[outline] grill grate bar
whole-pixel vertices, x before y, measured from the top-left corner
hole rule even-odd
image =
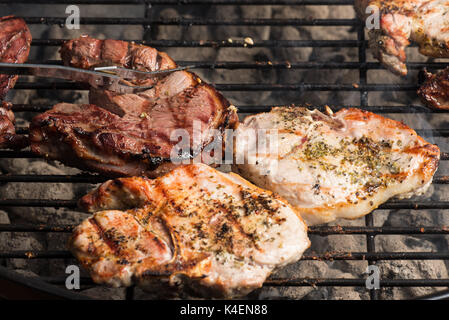
[[[367,45],[368,41],[348,40],[254,40],[254,44],[249,45],[243,40],[233,39],[232,43],[227,40],[158,40],[126,40],[137,43],[160,48],[169,47],[211,47],[215,48],[226,47],[304,47],[359,47],[363,45]],[[32,46],[59,46],[69,39],[33,39]],[[415,43],[407,47],[418,47]]]
[[[366,49],[365,34],[364,27],[359,27],[357,30],[357,39],[363,44],[359,47],[358,52],[359,64],[366,64]],[[369,253],[375,253],[375,244],[374,239],[375,235],[368,233],[366,235],[366,248]],[[366,85],[367,81],[367,70],[361,68],[359,71],[359,81],[361,85]],[[360,106],[364,107],[368,105],[368,91],[364,91],[360,93]],[[367,215],[369,216],[365,216],[365,227],[373,227],[373,222],[372,215]],[[379,296],[375,290],[371,289],[369,292],[371,300],[378,300]],[[368,259],[368,265],[375,265],[375,261],[371,259]]]
[[[354,0],[150,0],[152,1],[146,0],[18,0],[14,3],[35,4],[78,4],[101,5],[140,5],[149,3],[152,5],[271,5],[269,4],[276,5],[352,5]],[[10,4],[10,0],[0,0],[0,4]]]
[[[416,91],[419,87],[418,85],[406,84],[318,84],[306,83],[284,84],[264,84],[256,83],[252,84],[244,83],[237,84],[233,83],[225,83],[221,84],[212,84],[220,91],[296,91],[300,90],[307,91],[380,91]],[[26,82],[20,81],[16,84],[15,89],[32,90],[87,90],[89,89],[88,85],[80,83],[75,83],[67,81],[47,82]]]
[[[383,67],[380,63],[374,62],[317,62],[299,61],[295,62],[287,61],[258,61],[254,62],[236,61],[177,61],[177,64],[181,66],[194,66],[198,69],[226,69],[230,70],[247,69],[354,69],[359,70],[360,68],[365,69],[383,70]],[[427,63],[417,62],[411,62],[407,64],[407,69],[420,69],[425,67],[429,70],[436,69],[441,69],[446,67],[448,63],[438,62]],[[28,63],[62,65],[62,60],[55,60],[39,61],[29,60]]]
[[[11,175],[7,174],[5,175],[0,175],[0,183],[5,182],[36,182],[59,183],[100,183],[109,179],[103,176],[95,175],[82,174],[78,175]]]
[[[449,226],[439,227],[372,227],[374,226],[366,227],[340,226],[313,226],[308,228],[308,233],[321,236],[336,235],[363,235],[367,234],[376,235],[434,235],[449,234]],[[77,226],[76,224],[58,225],[49,225],[44,224],[40,225],[22,224],[0,224],[0,232],[41,232],[46,233],[50,232],[59,233],[70,233]]]
[[[449,135],[449,129],[417,129],[419,130],[414,130],[418,133],[417,134],[422,136],[425,138],[430,136],[437,137],[448,137]],[[21,128],[17,128],[16,131],[17,134],[28,134],[29,129],[27,127],[23,127]]]
[[[376,252],[372,253],[368,252],[325,252],[327,253],[307,254],[303,255],[302,260],[318,260],[323,261],[346,260],[370,260],[374,261],[385,260],[445,260],[449,259],[449,252]],[[4,251],[0,252],[0,258],[9,259],[13,258],[18,259],[75,259],[69,251],[63,250],[50,250],[46,251],[24,250],[15,250],[13,251]]]
[[[300,278],[298,279],[268,279],[264,284],[264,286],[350,286],[365,287],[366,285],[364,279],[314,279]],[[379,283],[381,287],[444,287],[449,286],[449,279],[396,279],[394,280],[380,280]]]
[[[42,159],[42,157],[32,153],[31,151],[22,151],[0,150],[0,158],[31,158]],[[441,155],[440,160],[449,160],[449,153],[447,152],[442,152]],[[434,180],[435,184],[436,180]]]
[[[412,105],[407,106],[370,106],[364,107],[364,111],[365,110],[377,113],[445,113],[449,113],[449,110],[432,110],[424,106]],[[13,112],[44,112],[50,110],[54,105],[42,104],[14,104],[12,108]],[[242,113],[251,113],[266,112],[270,111],[273,106],[271,105],[238,105],[238,111]],[[345,106],[330,106],[335,112],[344,108],[357,108],[361,106],[350,105]],[[313,107],[323,112],[325,111],[325,105],[313,105]],[[288,103],[284,104],[288,106]]]
[[[0,206],[11,207],[54,207],[58,208],[60,207],[73,208],[77,207],[77,200],[71,200],[37,199],[0,199]],[[391,210],[408,209],[413,210],[436,209],[449,209],[449,201],[416,201],[412,202],[408,201],[393,201],[382,204],[377,209]]]
[[[365,286],[365,279],[352,279],[330,278],[326,279],[314,278],[316,279],[302,278],[287,279],[279,278],[265,280],[264,286],[356,286],[358,287]],[[445,287],[449,285],[449,279],[433,279],[430,281],[427,279],[394,279],[390,280],[380,280],[380,284],[384,287],[413,287],[426,286]],[[53,276],[51,277],[41,277],[46,282],[58,285],[63,285],[66,280],[66,276]],[[85,277],[80,278],[81,285],[95,285],[91,278]]]
[[[375,254],[376,250],[375,243],[375,236],[377,236],[373,233],[368,232],[366,235],[366,243],[367,251],[371,254]],[[370,213],[369,215],[365,216],[365,224],[367,228],[372,228],[374,224],[373,221],[373,217]],[[371,300],[379,300],[379,291],[374,288],[369,290]],[[371,266],[375,266],[376,264],[376,260],[374,259],[368,259],[368,265]]]
[[[116,17],[110,18],[86,17],[80,19],[80,24],[85,25],[161,25],[184,26],[358,26],[362,23],[356,19],[272,19],[254,18],[231,20],[212,19],[192,18],[184,18],[160,19],[152,20],[149,18],[126,18]],[[23,17],[26,23],[30,25],[36,24],[57,25],[64,26],[66,22],[67,17]]]
[[[255,40],[253,45],[250,46],[242,40],[234,40],[234,38],[232,43],[226,40],[127,40],[137,43],[160,48],[169,47],[211,47],[215,48],[224,47],[357,47],[361,45],[361,43],[355,40],[344,40],[340,41],[334,40],[259,40]],[[59,46],[69,39],[34,39],[31,45],[36,46]]]
[[[4,174],[0,176],[0,183],[15,182],[28,182],[51,183],[100,183],[104,182],[110,178],[108,178],[103,176],[91,174],[65,175],[38,175],[22,174],[24,175],[16,174]],[[433,180],[433,184],[449,184],[449,176],[436,176]]]

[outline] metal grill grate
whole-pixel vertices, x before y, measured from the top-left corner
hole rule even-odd
[[[189,26],[197,25],[208,26],[321,26],[325,27],[344,26],[356,28],[357,40],[256,40],[251,47],[277,48],[358,48],[358,61],[350,62],[286,62],[282,61],[264,62],[250,62],[242,61],[234,62],[180,61],[179,64],[193,64],[205,69],[259,69],[263,70],[282,69],[328,69],[335,70],[350,69],[359,70],[359,85],[326,83],[262,84],[232,83],[215,84],[219,91],[291,91],[295,90],[310,91],[334,91],[359,92],[359,105],[364,109],[379,113],[430,113],[429,109],[419,105],[400,106],[376,105],[369,105],[369,93],[380,92],[416,91],[417,85],[387,83],[375,84],[369,83],[367,75],[368,71],[382,68],[379,63],[367,61],[366,52],[367,43],[362,23],[355,19],[259,19],[227,20],[200,18],[150,19],[148,12],[153,7],[160,5],[331,5],[351,6],[354,1],[348,0],[198,0],[33,0],[16,0],[15,3],[34,5],[39,4],[77,4],[142,6],[146,13],[144,18],[101,17],[89,18],[81,18],[81,24],[96,25],[140,25],[147,29],[158,25]],[[322,236],[335,235],[366,235],[366,252],[331,252],[320,254],[309,253],[304,255],[303,260],[366,260],[370,265],[382,260],[449,260],[449,252],[376,252],[375,236],[383,235],[449,235],[449,227],[436,226],[432,227],[374,227],[373,214],[365,217],[365,226],[360,227],[344,226],[318,226],[310,228],[310,234]],[[0,176],[0,184],[21,182],[34,183],[97,183],[107,180],[99,176],[86,174],[74,175],[25,175],[5,174]],[[243,40],[230,42],[225,40],[150,40],[132,39],[136,42],[156,47],[215,48],[240,48],[248,46]],[[336,286],[365,287],[365,279],[327,279],[299,278],[289,279],[273,278],[266,281],[265,286]],[[0,207],[59,207],[76,208],[76,200],[30,199],[0,199]],[[42,225],[6,224],[0,226],[0,232],[69,233],[74,225]],[[34,251],[0,251],[0,258],[43,259],[68,259],[72,257],[68,251]],[[390,280],[380,280],[381,287],[449,287],[449,279],[404,279]],[[379,209],[449,209],[449,202],[424,200],[414,201],[402,201],[385,202]],[[65,82],[49,83],[19,81],[14,90],[87,90],[85,85]],[[23,17],[31,27],[42,24],[59,25],[65,23],[65,17]],[[38,104],[15,104],[12,109],[17,112],[41,112],[49,109],[52,105]],[[28,151],[18,151],[0,150],[0,158],[39,158]],[[440,62],[416,62],[407,64],[409,69],[414,70],[426,67],[431,70],[443,68],[447,64]],[[270,110],[270,105],[239,105],[239,111],[243,113],[252,113]],[[65,39],[34,39],[32,45],[40,47],[59,46]],[[418,130],[419,134],[445,137],[449,137],[449,129],[437,128],[433,129]],[[65,279],[63,275],[52,277],[42,277],[41,280],[51,284],[63,284]],[[434,185],[444,185],[449,183],[449,176],[435,176]],[[449,150],[442,150],[442,161],[449,160]],[[378,290],[370,290],[371,299],[379,299]],[[82,278],[82,284],[94,285],[89,278]],[[128,289],[126,299],[133,299],[133,289]],[[10,0],[0,0],[0,5],[10,3]],[[28,129],[18,129],[19,133],[26,134]],[[45,61],[52,64],[56,61]],[[444,114],[448,111],[437,111]]]

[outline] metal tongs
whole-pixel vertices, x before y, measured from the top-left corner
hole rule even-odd
[[[116,66],[97,67],[92,70],[88,70],[60,65],[40,64],[27,64],[5,63],[0,63],[0,74],[21,75],[29,75],[41,77],[61,79],[87,83],[94,88],[113,91],[119,93],[134,93],[144,91],[152,88],[154,86],[145,86],[133,85],[130,81],[139,80],[150,79],[160,75],[176,71],[185,70],[196,66],[186,66],[169,69],[153,71],[149,72],[124,68]]]

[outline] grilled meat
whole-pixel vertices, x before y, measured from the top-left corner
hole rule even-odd
[[[167,283],[172,286],[181,284],[198,294],[221,297],[242,296],[259,287],[275,268],[298,260],[310,244],[306,232],[306,226],[286,201],[251,184],[237,175],[222,173],[204,164],[193,164],[179,167],[162,177],[153,180],[138,177],[122,178],[106,182],[80,200],[80,207],[95,214],[84,221],[75,229],[69,243],[71,251],[89,272],[95,282],[116,286],[128,286],[133,284],[156,289],[158,283]]]
[[[6,63],[24,63],[27,59],[29,54],[31,41],[31,34],[24,20],[13,16],[6,16],[1,18],[0,19],[0,61]],[[2,100],[6,95],[9,89],[13,87],[17,80],[18,76],[1,74],[0,77],[0,100]]]
[[[410,44],[410,40],[416,42],[419,46],[420,53],[427,56],[441,58],[449,57],[449,20],[447,16],[449,13],[449,0],[355,0],[355,6],[359,16],[365,21],[367,14],[365,11],[368,6],[372,6],[379,9],[380,19],[380,25],[378,29],[374,28],[369,31],[369,44],[376,58],[391,71],[396,74],[405,76],[407,74],[405,49]]]
[[[87,36],[83,36],[77,39],[68,41],[61,46],[60,53],[64,64],[69,66],[86,69],[91,69],[95,67],[116,65],[117,66],[144,71],[152,71],[170,69],[177,67],[176,63],[164,52],[160,52],[153,48],[129,42],[117,40],[98,40]],[[110,110],[112,112],[122,116],[131,108],[136,101],[143,103],[146,98],[146,93],[119,95],[111,91],[103,90],[99,90],[92,88],[89,93],[89,102]],[[173,95],[173,91],[180,92],[188,87],[196,85],[198,78],[194,75],[190,73],[184,72],[183,76],[179,75],[173,79],[180,79],[179,83],[173,83],[169,86],[163,86],[164,91],[158,91],[157,95]],[[136,80],[132,82],[137,85],[146,86],[154,85],[166,75],[163,75],[143,80]],[[151,96],[153,99],[158,97],[153,93]],[[190,79],[190,82],[185,80]]]
[[[247,117],[237,130],[235,152],[236,158],[233,170],[259,186],[277,193],[286,199],[302,216],[308,225],[318,224],[332,221],[338,218],[354,219],[367,214],[392,197],[405,198],[424,193],[430,185],[438,164],[440,152],[438,147],[427,142],[404,124],[369,112],[357,109],[343,109],[335,114],[329,115],[299,107],[278,107],[267,113],[263,113]],[[246,139],[245,136],[255,137],[255,130],[276,130],[277,134],[268,132],[265,136],[260,134],[254,139]],[[258,152],[257,146],[265,141],[270,147]]]
[[[12,16],[0,17],[0,62],[9,63],[22,63],[26,61],[29,55],[31,40],[31,35],[29,30],[23,19]],[[21,149],[27,145],[27,138],[15,134],[14,124],[15,120],[14,115],[11,110],[11,103],[3,102],[0,106],[0,148],[8,148]],[[16,83],[18,76],[10,75],[0,74],[0,100],[4,99],[7,93]]]
[[[13,113],[11,110],[12,104],[7,102],[2,102],[0,106],[0,149],[7,148],[18,149],[22,149],[28,145],[28,140],[24,135],[15,135],[15,126],[14,128],[15,118]]]
[[[61,46],[60,53],[64,64],[77,68],[90,69],[94,67],[114,65],[145,71],[151,71],[175,68],[176,64],[167,54],[150,47],[120,40],[101,40],[92,38],[88,36],[81,36],[80,38],[67,41]]]
[[[150,81],[154,88],[137,94],[119,94],[109,91],[92,89],[90,93],[90,105],[80,105],[58,104],[52,109],[34,118],[30,127],[31,150],[36,153],[82,169],[96,171],[109,176],[143,175],[155,177],[167,172],[178,165],[172,162],[173,157],[201,159],[201,153],[205,147],[219,139],[226,128],[232,128],[239,122],[236,113],[227,100],[211,86],[203,82],[195,75],[186,71],[177,71],[162,77],[143,80],[147,85]],[[65,62],[76,67],[89,67],[113,63],[149,71],[177,67],[168,56],[151,48],[121,41],[109,40],[100,40],[84,37],[67,43],[62,47],[61,52]],[[175,155],[170,153],[179,142],[180,130],[189,135],[190,151]],[[201,139],[196,134],[197,130],[201,132]]]
[[[31,148],[33,152],[85,170],[91,170],[110,176],[146,175],[152,177],[159,176],[176,167],[171,152],[178,142],[171,135],[182,129],[189,134],[193,157],[202,157],[199,152],[215,138],[213,128],[222,131],[227,127],[234,124],[232,120],[235,115],[235,111],[226,107],[221,98],[214,89],[205,84],[201,86],[190,88],[174,96],[150,104],[146,99],[146,111],[143,116],[132,113],[121,117],[95,105],[77,105],[62,103],[55,106],[50,110],[34,118],[30,127]],[[202,130],[202,141],[194,139],[195,122],[199,122],[198,129]]]
[[[12,16],[0,17],[0,61],[8,63],[22,63],[26,61],[30,52],[31,36],[30,30],[22,19]],[[14,126],[14,115],[11,110],[11,104],[7,102],[3,102],[0,106],[0,149],[7,148],[20,149],[25,147],[28,143],[26,138],[16,134]],[[4,74],[0,74],[0,100],[3,100],[8,92],[16,83],[18,76]]]
[[[14,115],[11,110],[11,104],[3,102],[0,108],[0,148],[8,148],[11,143],[11,138],[15,136],[14,119]]]
[[[426,79],[422,85],[418,90],[418,94],[420,97],[423,103],[432,108],[436,109],[449,110],[449,67],[443,70],[442,70],[435,74],[429,73],[431,72],[424,71],[424,75]]]

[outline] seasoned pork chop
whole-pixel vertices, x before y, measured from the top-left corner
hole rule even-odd
[[[207,296],[227,297],[242,296],[259,287],[275,268],[298,260],[310,244],[306,232],[306,225],[286,201],[251,184],[237,175],[222,173],[204,164],[194,164],[179,167],[162,177],[153,180],[138,177],[122,178],[108,181],[81,199],[80,206],[86,210],[95,214],[80,224],[74,231],[69,244],[70,249],[84,267],[88,269],[94,281],[115,286],[128,286],[132,284],[155,288],[163,281],[171,286],[183,284],[197,293]]]
[[[380,25],[378,29],[374,28],[369,31],[369,41],[370,47],[373,51],[376,58],[391,71],[396,74],[405,76],[407,74],[405,49],[410,44],[410,40],[418,43],[420,52],[426,56],[444,58],[449,57],[449,0],[355,0],[355,6],[359,16],[365,21],[367,14],[365,10],[369,6],[378,7],[380,16]]]
[[[438,164],[440,152],[438,147],[427,142],[404,124],[369,112],[357,109],[344,109],[332,115],[326,115],[316,110],[312,111],[299,107],[278,107],[267,113],[263,113],[247,117],[237,130],[235,152],[236,158],[243,159],[233,166],[233,170],[259,186],[273,191],[285,198],[303,217],[309,226],[332,221],[338,218],[354,219],[367,214],[392,197],[406,198],[424,193],[430,185]],[[257,135],[273,145],[277,145],[277,154],[272,152],[258,152],[257,144],[261,142],[256,139],[246,139],[245,136],[254,136],[254,130],[276,130],[277,134]]]
[[[157,177],[176,167],[173,158],[186,160],[201,157],[201,152],[216,139],[219,140],[227,128],[234,128],[238,121],[236,111],[223,96],[212,87],[199,79],[195,74],[185,71],[178,71],[155,78],[137,81],[137,85],[155,85],[152,89],[136,94],[118,94],[107,90],[91,89],[89,97],[90,105],[80,105],[58,104],[52,109],[34,118],[30,127],[31,150],[36,153],[82,169],[94,171],[110,176],[121,176],[144,175],[151,177]],[[64,63],[75,67],[90,68],[95,66],[116,64],[124,67],[148,71],[159,70],[176,67],[175,63],[165,54],[153,48],[117,40],[99,40],[87,37],[66,42],[60,50]],[[181,133],[189,135],[190,150],[174,156],[171,152],[179,142],[179,137]],[[195,134],[197,131],[202,134],[199,140]]]

